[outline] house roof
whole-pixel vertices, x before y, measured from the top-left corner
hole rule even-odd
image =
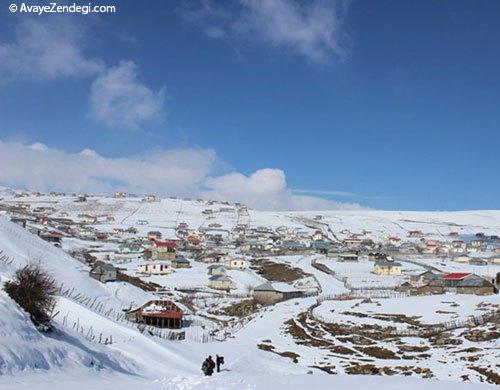
[[[148,302],[139,308],[131,311],[132,312],[137,312],[141,315],[150,317],[163,318],[173,318],[182,319],[183,315],[183,311],[173,302],[169,300],[153,300]]]
[[[172,262],[181,263],[189,263],[189,260],[182,256],[178,257],[176,257],[176,258],[172,260]]]
[[[266,281],[266,282],[254,288],[254,291],[259,291],[263,292],[267,291],[278,292],[287,292],[296,291],[293,287],[286,283],[279,282],[272,284],[268,281]]]
[[[174,242],[167,242],[157,241],[155,240],[154,242],[155,246],[160,247],[176,247],[176,243]]]
[[[209,278],[210,281],[221,281],[232,282],[232,280],[228,277],[224,275],[214,275]]]
[[[95,273],[109,271],[115,271],[115,267],[113,265],[106,263],[102,263],[95,266],[91,269],[91,272]]]
[[[206,268],[211,269],[216,269],[220,268],[225,269],[225,267],[223,265],[219,264],[214,264],[209,266]]]
[[[438,278],[442,276],[442,273],[439,273],[429,270],[426,271],[418,275],[419,277],[426,276],[434,278]]]
[[[468,276],[472,274],[469,273],[449,273],[442,276],[442,279],[447,280],[459,280],[463,279]]]
[[[255,291],[277,291],[272,285],[269,281],[266,281],[266,282],[260,285],[255,287],[254,290]]]
[[[492,285],[490,282],[483,278],[477,275],[471,274],[470,276],[464,279],[460,280],[458,284],[457,283],[457,287],[491,287]]]
[[[400,267],[401,265],[401,263],[393,261],[390,261],[386,259],[384,260],[379,260],[375,262],[375,265],[381,267]]]

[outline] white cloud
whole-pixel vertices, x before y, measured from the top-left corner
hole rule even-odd
[[[183,149],[163,151],[152,151],[144,156],[132,156],[120,158],[109,158],[98,155],[95,151],[85,150],[79,153],[69,153],[52,148],[36,148],[19,143],[0,143],[0,182],[10,186],[36,189],[43,191],[55,190],[67,192],[80,192],[111,193],[117,189],[139,193],[154,192],[160,194],[188,195],[197,192],[216,162],[216,153],[205,149]]]
[[[314,210],[337,209],[356,209],[361,207],[357,204],[341,203],[310,196],[294,195],[288,187],[286,183],[285,173],[279,169],[272,169],[268,168],[258,170],[249,176],[246,176],[240,173],[231,173],[220,177],[210,178],[206,179],[206,186],[210,189],[203,194],[210,198],[228,200],[242,202],[253,208],[263,210]]]
[[[240,0],[240,6],[235,10],[233,6],[225,8],[217,7],[207,0],[203,0],[199,8],[195,10],[183,10],[184,18],[192,23],[200,25],[207,36],[214,38],[219,38],[227,36],[260,42],[276,48],[283,48],[292,50],[313,62],[322,62],[333,56],[342,57],[346,56],[345,45],[348,36],[343,32],[341,24],[345,16],[348,2],[344,0],[314,0],[305,2],[294,0]]]
[[[254,208],[264,210],[305,210],[350,209],[360,208],[358,204],[339,203],[316,197],[294,195],[287,185],[284,171],[277,169],[261,169],[248,176],[238,173],[231,173],[220,176],[214,176],[215,167],[221,162],[215,152],[208,149],[190,149],[156,150],[143,155],[114,158],[105,157],[90,149],[85,149],[78,153],[71,153],[48,147],[39,143],[30,145],[21,143],[0,141],[0,184],[18,188],[27,188],[43,191],[83,192],[103,194],[109,194],[119,190],[139,194],[154,193],[165,196],[173,195],[221,199],[244,203]]]
[[[47,81],[71,77],[78,77],[95,74],[103,68],[99,60],[88,58],[83,54],[84,43],[82,30],[66,18],[36,19],[24,18],[17,27],[14,41],[9,43],[0,43],[0,80],[24,79],[42,81]]]
[[[161,120],[164,115],[164,94],[162,90],[155,92],[143,84],[138,79],[138,73],[136,65],[130,61],[123,61],[117,66],[111,68],[101,75],[92,83],[90,96],[91,110],[92,117],[97,121],[101,122],[110,127],[114,127],[123,126],[128,128],[135,129],[145,122],[157,120]]]

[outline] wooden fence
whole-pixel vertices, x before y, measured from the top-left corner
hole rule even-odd
[[[500,310],[490,312],[480,315],[470,316],[465,319],[450,321],[428,325],[423,325],[419,328],[403,328],[385,327],[382,329],[373,330],[352,326],[350,328],[353,334],[361,334],[369,337],[383,334],[384,338],[417,337],[423,338],[433,336],[445,332],[468,327],[472,328],[478,326],[488,323],[500,323]],[[318,314],[312,310],[308,312],[315,319],[326,324],[333,324],[336,322],[331,319]]]

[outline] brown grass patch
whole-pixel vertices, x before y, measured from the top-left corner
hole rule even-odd
[[[309,274],[304,273],[301,269],[293,267],[287,264],[280,263],[276,263],[269,260],[254,260],[250,268],[256,271],[260,275],[269,281],[284,282],[288,283],[309,276]]]
[[[357,347],[358,351],[370,356],[373,357],[381,359],[396,359],[394,360],[400,359],[394,352],[385,348],[377,346],[370,346],[366,347]]]

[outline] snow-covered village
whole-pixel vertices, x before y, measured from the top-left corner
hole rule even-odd
[[[500,1],[482,0],[399,1],[321,0],[25,0],[0,3],[0,390],[463,390],[486,390],[500,387],[500,179],[500,87]]]
[[[50,314],[55,330],[50,337],[39,335],[27,316],[2,292],[2,321],[1,372],[11,387],[24,382],[13,374],[51,367],[51,373],[92,370],[106,375],[136,375],[163,378],[165,389],[197,385],[196,375],[205,355],[220,355],[226,360],[221,368],[222,383],[215,386],[246,388],[244,375],[297,374],[311,375],[324,386],[330,386],[324,375],[418,377],[413,383],[428,386],[438,379],[465,383],[498,383],[500,252],[500,212],[389,212],[381,211],[293,212],[258,212],[240,204],[199,199],[140,197],[117,192],[112,198],[80,194],[42,193],[4,189],[0,197],[0,269],[2,281],[11,279],[17,269],[37,261],[57,282],[57,299]],[[277,382],[285,385],[292,377],[286,376]]]

